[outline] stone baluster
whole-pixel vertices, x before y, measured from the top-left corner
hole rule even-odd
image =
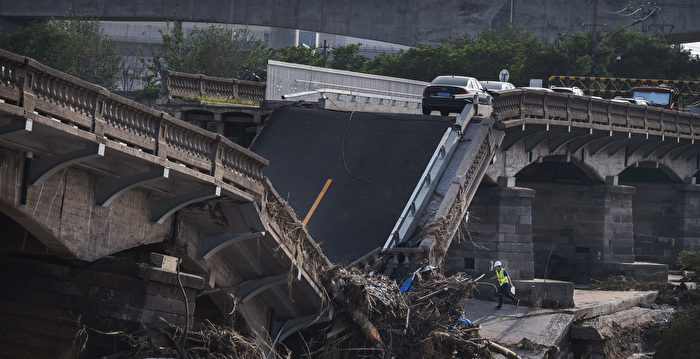
[[[167,158],[168,147],[166,142],[166,138],[165,136],[168,129],[169,122],[166,116],[168,115],[164,112],[162,112],[158,118],[157,123],[158,121],[156,134],[155,155],[161,158]]]
[[[93,98],[92,112],[91,114],[93,123],[92,130],[98,138],[103,137],[105,132],[106,121],[104,120],[103,115],[104,107],[105,103],[105,99],[102,95],[98,95]]]
[[[22,68],[18,70],[18,83],[20,90],[20,104],[26,111],[31,112],[34,110],[36,102],[36,96],[33,89],[34,85],[35,75],[34,71],[26,68]]]
[[[211,176],[213,176],[217,182],[222,180],[223,176],[223,169],[224,171],[222,160],[223,153],[225,149],[222,140],[223,136],[221,134],[217,134],[214,140],[211,145],[210,153],[211,169]]]

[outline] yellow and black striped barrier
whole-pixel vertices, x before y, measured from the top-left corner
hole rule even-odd
[[[606,77],[574,76],[560,76],[556,75],[548,77],[548,86],[579,87],[584,93],[593,95],[597,94],[604,95],[629,95],[634,87],[651,86],[656,86],[664,84],[675,89],[679,95],[687,97],[700,97],[700,81],[693,81],[654,79],[628,78]]]

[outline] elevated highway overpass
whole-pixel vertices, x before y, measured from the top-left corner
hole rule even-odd
[[[292,1],[282,6],[277,2],[244,0],[225,2],[210,0],[196,1],[158,1],[146,2],[133,0],[113,1],[102,0],[89,2],[69,0],[45,1],[39,3],[2,0],[0,4],[0,18],[7,22],[20,22],[40,18],[58,18],[73,11],[103,20],[138,21],[168,21],[176,17],[183,21],[247,24],[304,30],[350,36],[412,46],[422,43],[439,43],[451,37],[476,34],[485,29],[504,29],[511,21],[522,25],[536,36],[547,41],[555,41],[559,35],[589,30],[594,21],[594,1],[539,0],[535,1],[506,0],[488,1],[440,1],[436,0],[384,1],[340,1],[336,0]],[[644,18],[643,22],[629,28],[663,35],[675,43],[700,41],[700,30],[696,25],[696,20],[700,15],[700,7],[694,0],[661,0],[653,2],[637,1],[623,2],[611,0],[598,0],[597,23],[604,29],[612,29],[617,26],[628,26],[634,21],[627,13]]]

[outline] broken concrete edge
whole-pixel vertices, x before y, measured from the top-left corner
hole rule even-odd
[[[619,300],[613,300],[596,304],[588,307],[579,307],[568,310],[569,313],[574,315],[576,321],[577,320],[588,319],[617,312],[637,306],[640,304],[649,304],[654,303],[658,295],[658,291],[644,291],[646,292],[641,292],[637,295],[630,298],[626,298]]]
[[[533,279],[531,280],[514,280],[513,283],[516,292],[516,296],[521,300],[521,304],[530,306],[534,308],[559,309],[571,308],[575,305],[573,296],[574,292],[574,284],[570,282],[540,279]],[[479,282],[474,297],[478,299],[496,301],[498,296],[496,285],[492,283],[484,282]]]
[[[668,274],[669,272],[667,264],[644,262],[602,262],[600,266],[601,273],[598,275],[600,279],[604,279],[612,275],[623,275],[644,282],[648,282],[660,284],[666,284],[668,280]]]

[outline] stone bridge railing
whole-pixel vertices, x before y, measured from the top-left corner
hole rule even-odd
[[[101,87],[81,80],[46,66],[32,59],[0,50],[0,97],[5,103],[21,106],[27,114],[34,112],[72,126],[81,131],[93,133],[97,141],[112,140],[144,152],[212,176],[217,181],[233,184],[238,188],[260,195],[264,191],[262,168],[268,164],[267,160],[232,142],[223,137],[174,118],[167,114],[114,94]]]
[[[163,71],[161,74],[161,96],[167,98],[181,98],[192,99],[212,97],[212,98],[231,99],[255,101],[263,101],[265,96],[265,82],[259,82],[247,81],[230,78],[224,78],[170,71]]]
[[[557,124],[581,127],[616,130],[664,135],[681,138],[700,139],[700,116],[692,113],[595,98],[537,90],[515,89],[494,94],[493,118],[507,123],[511,120],[523,120],[527,122],[538,122],[538,119]]]

